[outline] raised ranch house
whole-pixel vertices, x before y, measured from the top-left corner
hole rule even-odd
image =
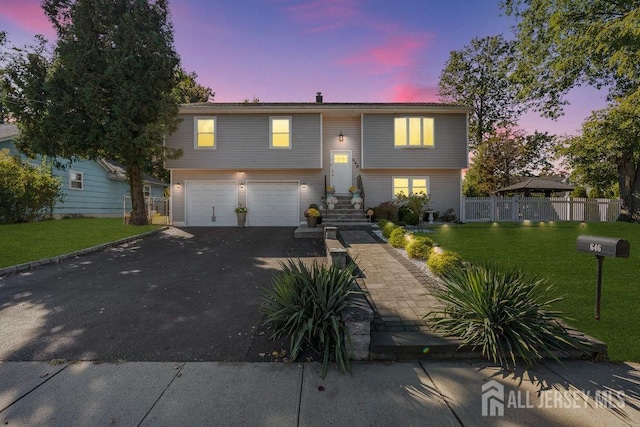
[[[53,166],[52,173],[62,181],[61,190],[63,194],[63,201],[56,204],[52,214],[58,218],[68,216],[106,217],[121,217],[125,208],[124,203],[124,197],[130,195],[129,187],[124,168],[120,165],[106,159],[92,160],[78,160],[71,163],[67,160],[58,159],[64,167],[58,168]],[[0,149],[7,149],[13,155],[19,155],[30,163],[40,165],[43,158],[29,159],[18,151],[13,141],[19,134],[18,127],[14,124],[0,124]],[[146,198],[162,198],[167,184],[150,176],[144,176],[144,190]]]
[[[207,103],[182,105],[178,114],[182,120],[177,130],[165,138],[165,146],[183,150],[184,154],[179,159],[166,161],[166,168],[171,171],[171,211],[173,224],[177,226],[236,226],[235,207],[240,204],[248,206],[247,226],[298,226],[304,219],[304,210],[312,203],[322,206],[326,183],[336,188],[336,194],[347,194],[350,186],[362,183],[365,209],[394,198],[397,193],[424,192],[431,195],[431,209],[442,211],[452,207],[458,215],[461,203],[461,170],[467,167],[467,116],[470,110],[465,106],[431,103],[324,103],[319,92],[315,103]]]

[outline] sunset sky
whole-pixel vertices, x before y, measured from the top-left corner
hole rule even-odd
[[[496,0],[170,0],[176,49],[186,70],[197,72],[199,82],[216,91],[215,102],[238,102],[256,97],[265,102],[313,102],[317,91],[323,92],[325,102],[436,102],[438,78],[451,50],[461,50],[472,38],[501,34],[510,39],[514,20],[503,15]],[[41,0],[0,0],[0,29],[5,30],[11,43],[18,45],[31,41],[37,32],[54,39],[54,32],[39,6]],[[537,130],[560,134],[575,134],[590,111],[605,106],[604,95],[588,88],[572,91],[566,115],[555,122],[542,119],[534,112],[521,119],[521,126],[530,131]]]

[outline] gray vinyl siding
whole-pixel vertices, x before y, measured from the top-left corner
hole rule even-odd
[[[167,160],[166,165],[167,169],[233,170],[256,169],[299,169],[312,168],[319,169],[321,165],[321,119],[319,114],[212,114],[216,118],[215,149],[194,149],[194,115],[182,115],[178,129],[172,134],[166,137],[165,143],[166,147],[183,149],[183,156],[175,160]],[[292,120],[291,135],[292,149],[270,149],[270,116],[290,116]],[[202,114],[197,117],[207,117]]]
[[[366,114],[363,118],[363,150],[362,169],[395,169],[454,168],[461,169],[467,167],[467,119],[465,114],[416,114],[412,115],[402,114]],[[434,139],[435,143],[434,147],[404,148],[394,148],[394,117],[414,116],[433,117],[435,130]]]
[[[246,205],[246,181],[268,181],[272,182],[287,181],[296,181],[300,184],[299,188],[300,204],[300,221],[304,220],[304,210],[312,203],[322,206],[322,197],[324,193],[324,182],[323,175],[318,171],[293,170],[272,172],[261,170],[247,170],[242,174],[230,171],[219,172],[204,170],[174,170],[172,174],[173,187],[171,193],[171,207],[173,223],[185,223],[185,203],[184,194],[186,181],[215,181],[236,182],[238,186],[238,203]],[[245,189],[240,189],[240,182],[245,182]],[[177,189],[175,183],[181,183],[181,188]],[[307,188],[300,187],[303,182]]]
[[[330,158],[331,151],[335,150],[352,151],[352,184],[356,184],[356,177],[360,174],[361,154],[361,126],[359,117],[325,117],[323,120],[323,172],[327,177],[327,183],[330,184],[330,175],[331,171]],[[344,136],[344,142],[339,142],[339,134],[342,132]]]
[[[404,169],[400,170],[392,170],[362,171],[362,176],[365,198],[365,208],[373,207],[382,202],[392,200],[393,195],[392,180],[394,176],[424,176],[429,177],[429,190],[431,197],[430,207],[435,210],[442,212],[450,208],[455,209],[455,213],[458,218],[460,213],[461,193],[461,175],[460,170],[429,169],[415,170],[408,171]]]

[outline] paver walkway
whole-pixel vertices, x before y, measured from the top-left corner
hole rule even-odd
[[[431,332],[426,322],[422,320],[423,316],[436,307],[438,302],[430,291],[436,284],[426,274],[388,245],[379,241],[366,230],[340,230],[340,235],[347,248],[349,255],[363,272],[362,277],[356,280],[360,286],[368,291],[368,298],[375,311],[373,327],[371,335],[374,357],[410,358],[422,353],[430,352],[450,356],[457,351],[458,341],[451,338],[445,338]]]

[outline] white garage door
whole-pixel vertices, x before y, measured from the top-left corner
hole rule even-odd
[[[235,208],[238,203],[238,195],[237,184],[234,182],[186,182],[186,226],[237,226],[237,220],[235,212]]]
[[[295,226],[299,225],[299,207],[298,182],[273,183],[265,182],[247,182],[247,205],[248,209],[247,222],[247,226]]]

